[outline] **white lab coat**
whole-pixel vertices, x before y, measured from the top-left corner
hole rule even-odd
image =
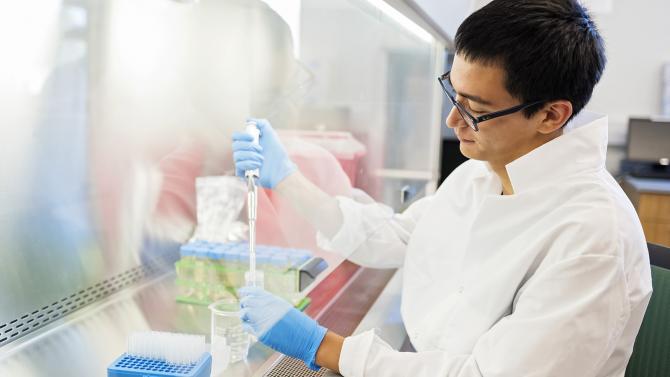
[[[371,330],[345,339],[339,363],[341,374],[346,377],[497,376],[521,377],[540,376],[580,377],[623,376],[652,290],[648,254],[642,229],[633,207],[617,183],[605,169],[608,118],[585,112],[567,126],[564,134],[507,165],[515,195],[501,196],[502,184],[486,163],[471,160],[463,164],[450,175],[434,195],[421,199],[401,214],[393,214],[390,208],[377,204],[362,204],[347,198],[337,198],[344,217],[343,227],[329,240],[319,233],[318,238],[321,247],[342,253],[354,262],[371,267],[404,267],[401,313],[409,336],[418,353],[402,353],[392,349]]]

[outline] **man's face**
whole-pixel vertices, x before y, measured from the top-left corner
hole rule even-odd
[[[486,161],[493,165],[503,166],[527,153],[538,146],[538,140],[542,136],[537,130],[539,119],[539,113],[529,119],[519,112],[485,121],[479,124],[479,133],[475,131],[467,125],[454,106],[446,120],[447,127],[453,128],[460,142],[460,150],[462,154],[469,158]],[[505,88],[504,84],[505,74],[501,67],[466,61],[457,54],[450,74],[451,82],[458,95],[456,99],[475,117],[489,113],[506,109],[521,104],[519,100],[512,97]]]

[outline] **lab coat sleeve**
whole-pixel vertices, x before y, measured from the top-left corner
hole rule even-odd
[[[432,199],[432,196],[421,198],[411,205],[402,214],[397,214],[388,206],[372,201],[365,203],[358,202],[350,198],[338,196],[337,198],[339,207],[343,216],[342,226],[330,240],[318,231],[317,236],[317,244],[323,249],[340,254],[346,258],[362,266],[378,268],[396,268],[403,265],[407,244],[416,224]]]
[[[626,284],[620,259],[613,256],[589,255],[563,261],[532,277],[518,293],[512,314],[502,318],[478,339],[471,354],[457,355],[441,351],[403,353],[393,350],[371,331],[347,338],[344,343],[339,363],[341,374],[346,377],[361,377],[365,376],[386,377],[396,376],[495,377],[573,376],[588,377],[596,375],[615,347],[630,314]]]

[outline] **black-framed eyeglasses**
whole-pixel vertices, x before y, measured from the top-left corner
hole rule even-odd
[[[545,100],[532,102],[518,105],[507,109],[486,114],[477,117],[469,113],[456,99],[457,94],[450,81],[450,71],[437,78],[440,85],[445,93],[466,123],[470,127],[477,132],[479,131],[479,123],[499,117],[515,113],[532,106],[545,102]]]

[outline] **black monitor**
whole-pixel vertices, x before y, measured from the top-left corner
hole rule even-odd
[[[626,155],[626,159],[630,161],[647,162],[653,164],[668,165],[670,161],[670,119],[661,120],[657,119],[630,118],[629,122]]]
[[[621,173],[629,175],[644,178],[653,178],[670,179],[670,119],[666,120],[653,119],[631,118],[629,122],[628,135],[626,150],[626,157],[621,163]]]

